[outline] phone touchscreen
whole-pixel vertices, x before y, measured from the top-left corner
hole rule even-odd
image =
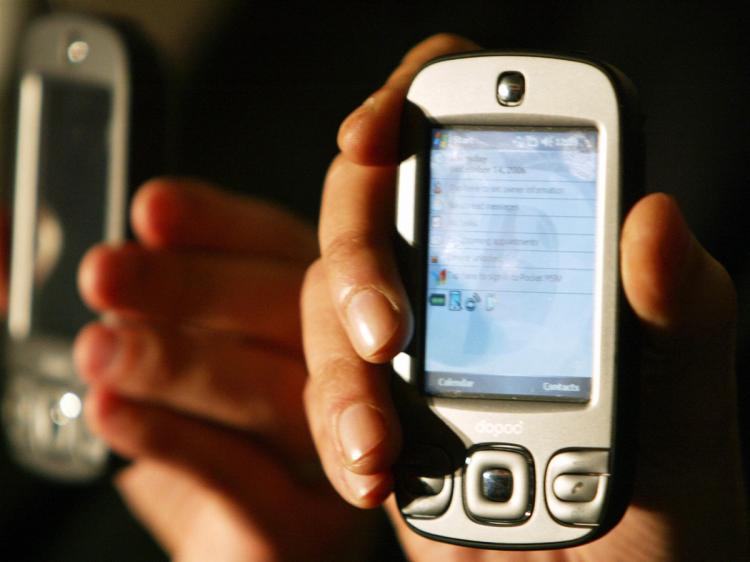
[[[429,159],[429,211],[427,215],[427,267],[424,383],[426,393],[439,396],[465,396],[586,402],[590,399],[593,364],[595,295],[597,256],[597,130],[592,128],[520,128],[444,127],[432,129]]]

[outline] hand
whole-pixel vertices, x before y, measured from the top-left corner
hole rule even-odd
[[[564,551],[518,553],[484,552],[432,542],[411,533],[402,522],[391,499],[387,505],[407,553],[415,560],[739,560],[746,554],[745,519],[735,407],[733,353],[736,306],[733,286],[725,271],[692,237],[673,198],[658,193],[642,199],[631,211],[621,232],[622,276],[627,296],[645,331],[641,396],[640,442],[635,497],[622,521],[612,532],[592,544]],[[401,430],[389,392],[388,360],[401,350],[411,331],[411,314],[390,247],[399,118],[409,81],[422,64],[436,56],[477,48],[474,44],[455,36],[441,35],[422,42],[407,55],[385,85],[343,122],[339,135],[340,154],[332,164],[326,180],[319,232],[322,257],[308,271],[303,292],[303,335],[310,376],[305,392],[308,418],[325,471],[338,492],[353,505],[370,508],[383,502],[392,491],[392,466],[400,448]]]
[[[73,351],[80,374],[90,385],[86,415],[91,426],[117,453],[134,460],[115,480],[127,504],[175,559],[186,560],[315,560],[348,559],[347,549],[368,526],[370,517],[357,512],[338,499],[322,477],[305,423],[301,396],[306,374],[301,351],[298,300],[304,269],[318,252],[311,229],[281,209],[191,181],[163,179],[147,183],[134,198],[131,221],[139,243],[95,247],[84,257],[79,274],[80,291],[88,304],[107,316],[81,330]]]

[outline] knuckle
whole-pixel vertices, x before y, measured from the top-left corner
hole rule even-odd
[[[325,268],[322,260],[319,258],[309,265],[305,273],[303,283],[303,287],[313,287],[325,281]]]
[[[172,449],[173,444],[168,427],[168,420],[163,420],[155,411],[131,406],[121,411],[118,424],[119,437],[129,443],[128,448],[137,455],[143,455],[164,456],[169,454]]]
[[[307,419],[308,426],[315,441],[317,442],[323,439],[328,427],[327,416],[321,415],[321,411],[324,407],[324,400],[320,393],[320,385],[309,377],[304,387],[302,395],[303,405]]]
[[[432,36],[427,40],[437,48],[448,50],[460,50],[472,45],[470,41],[462,36],[448,32],[440,32]]]
[[[368,253],[372,248],[378,244],[372,235],[366,232],[355,230],[348,230],[342,232],[336,233],[324,246],[322,253],[324,259],[329,266],[340,268],[343,267],[348,267]]]
[[[451,33],[443,32],[430,36],[418,44],[407,53],[403,60],[404,64],[421,64],[432,58],[441,55],[464,51],[479,48],[476,44],[469,40],[461,36]]]
[[[361,378],[361,372],[363,368],[363,361],[356,356],[334,355],[324,359],[315,367],[316,371],[315,376],[309,377],[305,391],[305,398],[309,401],[314,401],[318,404],[326,404],[329,408],[341,403],[351,401],[353,392],[356,387],[352,382]]]
[[[327,182],[334,177],[343,171],[347,168],[347,159],[342,153],[338,153],[333,159],[330,164],[327,171],[326,176],[326,182]]]
[[[303,405],[308,416],[308,418],[312,419],[311,415],[317,402],[316,389],[314,388],[314,384],[309,377],[304,386],[302,394]]]
[[[327,282],[326,274],[324,265],[320,257],[310,265],[305,272],[299,296],[299,303],[303,319],[308,309],[306,305],[316,302],[318,296]]]
[[[170,391],[175,383],[175,367],[169,359],[169,350],[163,338],[151,327],[141,327],[138,332],[131,335],[129,344],[128,357],[126,363],[128,370],[133,374],[132,378],[143,393],[150,393],[157,394]]]

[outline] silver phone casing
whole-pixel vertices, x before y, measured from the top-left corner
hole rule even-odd
[[[478,445],[490,446],[494,443],[521,446],[533,456],[532,491],[535,500],[528,517],[522,524],[490,524],[467,517],[462,495],[465,466],[454,470],[450,504],[444,514],[428,518],[404,515],[408,525],[421,534],[459,544],[497,548],[546,548],[584,542],[598,533],[597,524],[571,525],[558,522],[550,513],[547,502],[555,500],[545,473],[554,455],[564,450],[612,451],[617,400],[616,331],[618,312],[618,239],[620,223],[620,117],[616,92],[609,78],[599,68],[585,62],[528,55],[487,55],[452,58],[427,65],[415,78],[406,97],[434,125],[569,127],[594,127],[599,135],[597,190],[594,325],[594,364],[590,401],[583,404],[557,402],[425,397],[432,411],[448,425],[463,442],[467,450]],[[418,155],[411,155],[399,165],[396,223],[399,236],[414,249],[425,244],[419,223],[418,194]],[[522,72],[526,80],[526,93],[522,104],[511,108],[500,105],[496,97],[497,79],[505,70]],[[415,358],[403,352],[393,362],[394,370],[406,381],[416,385],[420,380]],[[490,435],[486,428],[515,428],[513,435]],[[604,495],[596,500],[605,503],[609,500]]]

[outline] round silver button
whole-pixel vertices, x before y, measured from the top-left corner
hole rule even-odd
[[[521,103],[525,92],[525,79],[522,73],[515,71],[508,71],[501,74],[498,79],[497,86],[497,99],[500,104],[506,106],[516,106]]]

